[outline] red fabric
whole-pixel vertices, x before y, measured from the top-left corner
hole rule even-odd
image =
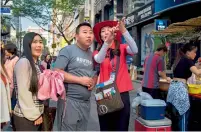
[[[127,44],[120,44],[120,53],[121,51],[120,59],[120,63],[117,79],[117,85],[119,89],[120,93],[129,91],[133,90],[133,87],[131,79],[129,75],[127,66],[126,61],[126,56],[128,55],[126,50]],[[112,65],[109,58],[105,58],[103,62],[100,65],[100,83],[104,82],[108,80],[109,80],[110,76],[110,74],[112,71]],[[116,58],[114,58],[114,64],[115,64],[114,66],[116,67]],[[113,46],[110,48],[114,48],[114,43]],[[97,51],[94,55],[98,53]]]
[[[5,87],[7,84],[6,77],[2,74],[1,73],[1,78],[4,83]]]
[[[189,94],[190,96],[201,99],[201,94]]]
[[[96,40],[99,44],[103,44],[102,40],[101,42],[101,37],[100,36],[101,30],[102,28],[107,26],[112,27],[116,26],[118,22],[116,21],[106,21],[98,23],[93,27],[95,28],[93,28],[95,39],[96,37]],[[120,42],[118,43],[122,43],[121,39],[122,35],[120,31],[117,31],[116,34],[116,39]]]

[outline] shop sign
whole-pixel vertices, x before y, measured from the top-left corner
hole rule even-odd
[[[167,26],[167,20],[160,19],[156,19],[155,22],[155,26],[157,31],[161,31],[165,29]]]
[[[146,5],[142,7],[130,14],[126,17],[126,26],[130,26],[134,24],[135,23],[137,23],[146,19],[150,17],[154,14],[154,2],[150,2],[152,3],[149,3]]]
[[[1,7],[1,14],[4,15],[11,15],[11,8],[9,7]]]

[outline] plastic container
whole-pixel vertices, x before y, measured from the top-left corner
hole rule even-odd
[[[165,118],[161,120],[145,120],[140,117],[136,119],[135,120],[135,131],[171,131],[171,125],[172,123],[170,119],[166,118]]]
[[[164,119],[165,117],[165,109],[166,105],[165,101],[158,99],[151,99],[149,100],[143,100],[141,101],[140,112],[141,117],[146,120],[157,120]]]
[[[188,85],[189,89],[189,93],[192,94],[201,94],[201,85],[197,84],[190,84]]]

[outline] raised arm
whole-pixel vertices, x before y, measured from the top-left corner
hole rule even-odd
[[[127,53],[132,54],[137,54],[138,52],[138,48],[135,41],[134,40],[128,31],[126,30],[123,34],[124,37],[128,45],[126,49],[127,51]]]
[[[127,30],[125,26],[125,22],[124,24],[125,20],[125,18],[121,19],[123,20],[120,20],[116,28],[118,29],[116,30],[120,30],[124,37],[128,45],[127,50],[126,48],[127,52],[127,53],[131,54],[135,54],[138,53],[138,48],[135,41],[134,40],[130,34]]]

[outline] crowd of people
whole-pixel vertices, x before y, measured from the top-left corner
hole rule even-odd
[[[120,58],[118,73],[116,82],[124,107],[118,111],[103,115],[98,117],[101,131],[128,131],[130,112],[130,102],[129,91],[134,90],[128,71],[126,60],[126,55],[133,55],[138,53],[138,48],[134,40],[125,27],[124,18],[119,21],[106,21],[98,23],[93,27],[88,23],[82,23],[77,26],[75,38],[76,38],[76,44],[67,46],[62,49],[57,57],[49,55],[42,55],[43,47],[43,43],[41,35],[33,32],[27,33],[23,39],[23,53],[20,59],[17,55],[17,47],[13,44],[1,45],[1,104],[5,104],[1,109],[1,123],[2,129],[10,120],[14,131],[41,131],[43,122],[44,121],[43,117],[45,102],[38,99],[37,93],[39,89],[39,76],[44,70],[49,69],[64,74],[64,80],[63,84],[66,90],[66,101],[60,98],[57,103],[57,126],[59,131],[86,131],[90,113],[90,102],[91,92],[97,83],[102,83],[110,79],[111,79],[113,72],[117,71],[116,67],[117,63],[116,58]],[[193,61],[196,55],[197,47],[190,43],[184,45],[179,51],[173,70],[174,77],[172,80],[166,76],[165,69],[165,65],[163,57],[167,51],[167,47],[164,45],[159,45],[155,53],[153,53],[146,57],[144,65],[144,76],[142,84],[143,91],[148,93],[154,97],[152,98],[159,98],[159,78],[161,77],[171,83],[169,88],[167,100],[172,107],[173,111],[177,110],[181,115],[174,118],[179,118],[179,122],[175,122],[173,117],[173,126],[179,130],[183,130],[183,120],[187,121],[186,117],[189,107],[189,101],[186,86],[186,81],[192,74],[201,75],[201,70],[197,69]],[[89,49],[95,38],[99,44],[99,49],[93,52]],[[128,44],[122,44],[121,39],[122,35]],[[184,105],[179,104],[174,100],[179,100],[182,99]]]

